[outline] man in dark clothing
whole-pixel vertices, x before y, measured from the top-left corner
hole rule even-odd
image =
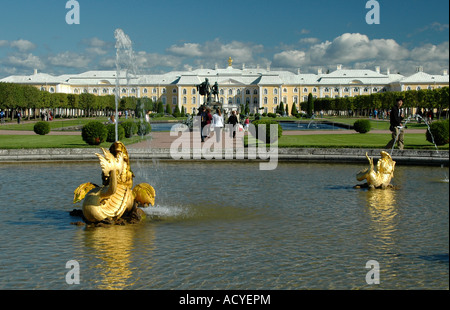
[[[200,106],[199,112],[198,112],[197,116],[200,116],[200,120],[201,130],[200,135],[201,133],[201,141],[204,142],[204,138],[205,138],[203,130],[204,130],[204,128],[207,124],[208,116],[204,106]]]
[[[401,108],[403,104],[403,99],[398,97],[396,104],[392,108],[390,114],[390,128],[389,128],[391,132],[392,138],[386,146],[386,149],[392,149],[396,141],[399,149],[402,150],[404,147],[404,133],[402,125],[403,117],[404,119],[403,111]]]
[[[231,133],[232,131],[232,137],[235,138],[236,134],[236,125],[238,122],[236,115],[236,111],[232,111],[232,113],[228,120],[227,124],[232,124],[233,126],[232,130],[230,131],[230,136],[231,138]]]

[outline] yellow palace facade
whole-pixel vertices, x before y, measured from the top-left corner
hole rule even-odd
[[[226,111],[235,110],[248,103],[251,112],[275,112],[276,108],[281,102],[288,105],[288,111],[295,105],[300,111],[300,103],[306,101],[310,93],[316,98],[351,97],[389,91],[400,91],[441,88],[449,86],[448,70],[443,70],[442,75],[431,75],[423,72],[422,68],[418,67],[415,74],[408,76],[390,73],[388,68],[383,74],[378,66],[374,70],[362,69],[345,69],[339,64],[335,71],[323,73],[320,69],[315,74],[296,72],[270,70],[270,68],[234,68],[230,57],[227,68],[201,69],[186,71],[174,71],[163,74],[143,75],[133,76],[126,78],[124,72],[118,76],[120,97],[150,98],[153,102],[161,102],[165,105],[172,105],[172,110],[177,106],[189,113],[195,113],[200,105],[204,104],[204,97],[200,95],[196,87],[207,79],[211,86],[217,82],[219,89],[218,100]],[[0,80],[0,82],[7,82],[31,85],[51,93],[61,93],[74,94],[89,93],[100,96],[115,94],[117,76],[115,71],[90,71],[74,75],[53,76],[43,73],[39,73],[35,70],[34,74],[29,76],[11,76]]]

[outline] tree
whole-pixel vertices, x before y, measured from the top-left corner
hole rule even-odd
[[[296,116],[298,113],[298,111],[295,103],[293,103],[291,110],[291,114],[292,116]]]
[[[181,115],[181,113],[178,105],[177,104],[172,115],[175,117],[180,117]]]
[[[312,117],[314,113],[314,99],[311,92],[308,96],[307,107],[307,113],[309,117]]]
[[[162,102],[160,102],[162,101],[158,102],[157,109],[157,113],[162,114],[164,113],[164,106]]]

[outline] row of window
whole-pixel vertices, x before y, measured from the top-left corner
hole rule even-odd
[[[236,95],[238,96],[241,95],[241,89],[234,90],[232,89],[228,89],[227,94],[231,96]],[[369,93],[369,87],[359,88],[361,87],[354,87],[353,92],[357,93],[361,90],[365,93]],[[115,94],[115,89],[102,88],[101,93],[104,94]],[[339,87],[332,88],[326,87],[322,90],[326,93],[330,93],[332,89],[337,93],[341,90]],[[254,95],[258,95],[258,90],[256,89],[251,90],[246,88],[245,93],[247,95],[253,94]],[[89,93],[89,91],[86,87],[82,90],[75,88],[74,91],[75,94],[85,93]],[[380,91],[385,92],[387,91],[386,87],[381,88],[375,87],[371,90],[375,93]],[[100,90],[96,88],[92,89],[92,94],[99,94]],[[191,88],[191,94],[194,95],[198,94],[196,88]],[[350,87],[344,87],[343,90],[344,93],[350,93]],[[137,90],[136,88],[129,89],[131,94],[136,94]],[[263,88],[263,95],[268,95],[269,92],[267,88]],[[182,90],[182,95],[187,95],[188,91],[185,87]],[[273,88],[273,94],[278,96],[278,88]],[[225,95],[226,91],[224,89],[220,89],[219,92],[220,95]],[[55,87],[51,87],[47,90],[51,93],[55,92]],[[121,91],[122,95],[127,93],[127,88],[122,88]],[[157,88],[153,88],[151,94],[157,94]],[[312,93],[317,93],[318,90],[315,86],[312,90]],[[148,94],[148,89],[144,87],[143,92],[144,94]],[[162,94],[166,94],[166,88],[162,88],[161,91]],[[308,88],[304,88],[303,90],[304,94],[309,92]],[[422,90],[421,86],[417,86],[414,90]],[[298,94],[298,88],[294,88],[293,92]],[[41,90],[45,91],[48,89],[42,85]],[[407,86],[406,89],[408,91],[412,90],[411,86]],[[174,94],[177,93],[177,89],[175,87],[172,91]],[[432,91],[433,87],[432,86],[428,86],[427,89]],[[287,93],[287,88],[283,88],[283,93]]]

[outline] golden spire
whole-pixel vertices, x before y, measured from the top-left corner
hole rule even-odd
[[[231,67],[232,65],[233,59],[232,61],[231,55],[228,60],[228,66]]]

